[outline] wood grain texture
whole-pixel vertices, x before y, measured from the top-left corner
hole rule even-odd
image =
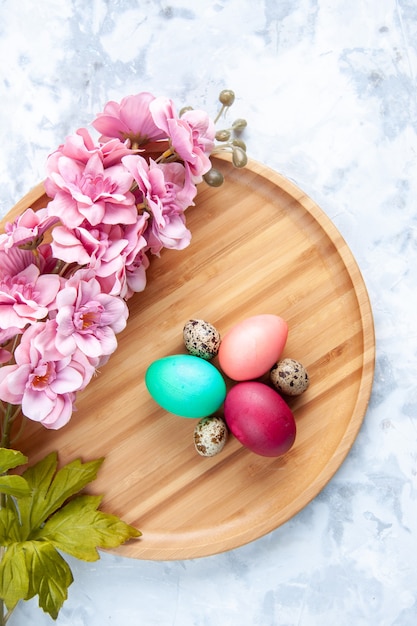
[[[130,316],[126,330],[119,335],[119,348],[89,387],[78,396],[77,409],[70,423],[60,431],[50,431],[28,422],[19,447],[33,462],[52,450],[59,450],[62,463],[79,456],[84,460],[105,456],[105,462],[90,492],[104,493],[103,508],[123,518],[143,531],[143,537],[119,548],[117,553],[136,558],[162,560],[200,557],[235,548],[268,533],[291,518],[318,494],[344,461],[362,424],[373,382],[375,347],[372,313],[365,285],[351,252],[334,225],[311,199],[279,174],[252,160],[244,170],[236,170],[223,158],[216,162],[225,174],[225,184],[218,190],[201,185],[195,207],[187,209],[187,223],[193,234],[191,245],[183,252],[165,251],[151,262],[146,290],[129,301]],[[298,424],[295,446],[281,458],[263,458],[246,450],[232,437],[220,455],[204,459],[196,454],[193,443],[194,420],[168,415],[153,402],[144,385],[145,370],[153,360],[171,354],[185,352],[182,342],[182,327],[193,316],[211,321],[223,335],[235,322],[259,313],[275,313],[285,318],[289,325],[289,338],[283,355],[300,360],[308,369],[312,384],[303,396],[289,401]],[[39,208],[47,201],[41,184],[21,200],[7,216],[8,220],[29,206]]]

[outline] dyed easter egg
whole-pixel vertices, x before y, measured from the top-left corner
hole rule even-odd
[[[152,398],[163,408],[169,412],[183,417],[196,418],[207,417],[216,411],[224,401],[226,393],[226,384],[219,370],[207,361],[192,355],[171,355],[155,361],[148,368],[145,375],[145,384]]]
[[[248,380],[258,378],[270,370],[280,357],[286,342],[288,334],[288,326],[284,319],[278,316],[270,314],[264,314],[247,318],[232,327],[224,336],[220,345],[218,356],[220,366],[224,373],[232,379],[238,381]]]
[[[256,454],[269,457],[281,456],[289,450],[294,443],[296,435],[296,423],[291,410],[279,393],[264,383],[253,381],[246,381],[235,384],[228,392],[224,403],[224,417],[228,427],[231,432],[241,444]]]

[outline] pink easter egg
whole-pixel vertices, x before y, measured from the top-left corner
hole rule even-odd
[[[224,373],[233,380],[242,381],[258,378],[266,373],[278,360],[284,348],[288,334],[288,326],[285,320],[277,315],[269,314],[262,314],[247,318],[233,326],[224,336],[221,342],[218,355],[219,364]]]

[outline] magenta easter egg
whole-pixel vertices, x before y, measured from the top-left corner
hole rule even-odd
[[[255,381],[246,381],[235,384],[228,392],[224,403],[224,418],[231,432],[241,444],[256,454],[269,457],[275,457],[283,455],[293,446],[296,435],[296,423],[292,412],[288,405],[278,393],[266,384]]]
[[[277,362],[286,344],[288,333],[288,326],[285,320],[277,315],[264,314],[247,318],[232,327],[224,336],[220,345],[218,356],[220,366],[224,373],[230,378],[237,381],[249,380],[261,377]]]

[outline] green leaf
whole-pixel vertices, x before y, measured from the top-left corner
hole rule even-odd
[[[27,482],[23,477],[16,475],[2,475],[0,478],[0,493],[1,493],[18,498],[31,495],[31,490]]]
[[[140,531],[122,521],[117,517],[97,510],[101,500],[100,496],[83,495],[76,498],[67,504],[51,517],[36,537],[50,541],[56,548],[84,561],[94,561],[100,558],[96,548],[115,548],[129,539],[141,536]]]
[[[19,504],[19,508],[21,517],[22,531],[22,539],[28,539],[32,525],[32,510],[34,507],[39,508],[44,501],[45,497],[57,468],[57,453],[51,453],[34,465],[28,468],[22,475],[27,481],[31,489],[31,494],[27,497],[20,499]]]
[[[25,554],[22,543],[13,543],[4,551],[3,556],[0,562],[0,597],[4,602],[8,610],[13,610],[19,601],[26,599],[29,588],[29,574],[26,563]]]
[[[26,470],[23,474],[32,490],[32,495],[19,501],[23,529],[26,534],[26,538],[30,538],[30,533],[37,530],[49,517],[63,505],[66,500],[77,493],[97,477],[97,472],[104,459],[100,459],[88,462],[84,464],[78,459],[68,464],[57,471],[57,453],[51,453],[41,461]]]
[[[18,514],[11,500],[8,500],[5,507],[0,509],[0,545],[6,546],[14,542],[19,542],[21,539],[20,531],[21,529]]]
[[[63,551],[80,559],[91,561],[99,559],[97,548],[114,548],[131,538],[140,536],[141,532],[116,517],[97,510],[101,501],[101,496],[77,495],[95,476],[104,459],[83,463],[79,460],[73,461],[57,471],[57,454],[52,453],[24,472],[21,476],[0,476],[0,485],[6,486],[15,497],[3,496],[4,506],[0,510],[0,543],[3,547],[0,565],[0,596],[8,610],[12,610],[19,600],[27,600],[38,594],[40,607],[55,620],[67,596],[69,586],[73,580],[70,568],[57,550]]]
[[[26,567],[29,573],[29,586],[27,594],[24,599],[27,600],[37,595],[39,596],[39,606],[55,620],[64,602],[68,596],[68,587],[73,583],[73,578],[70,567],[55,548],[49,542],[32,541],[23,543],[25,547]]]
[[[47,542],[28,541],[12,544],[5,552],[0,563],[0,596],[3,600],[8,610],[12,610],[20,600],[28,600],[36,595],[39,595],[39,606],[55,620],[58,615],[59,611],[68,595],[68,588],[73,581],[71,570],[66,562],[52,545]]]
[[[0,448],[0,475],[14,468],[24,464],[28,461],[27,457],[18,451],[5,448]]]

